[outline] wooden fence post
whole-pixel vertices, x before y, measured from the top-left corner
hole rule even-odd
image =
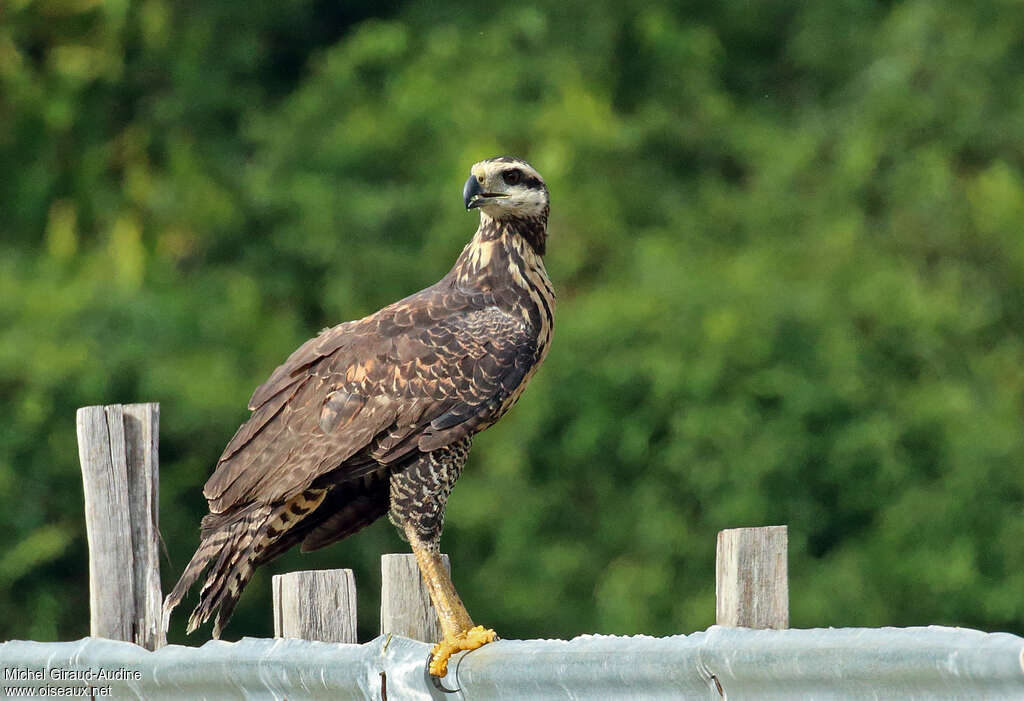
[[[788,575],[787,560],[788,538],[787,526],[769,526],[771,527],[729,529],[718,532],[716,567],[716,623],[723,626],[784,629],[788,627]]]
[[[83,477],[87,539],[89,547],[90,611],[90,632],[91,636],[133,642],[153,651],[166,643],[161,624],[162,600],[159,571],[158,470],[159,404],[142,404],[80,407],[76,417],[80,461]]]
[[[392,634],[434,644],[443,637],[437,615],[413,554],[384,554],[381,559],[382,582],[381,599],[381,634]],[[450,561],[448,555],[442,554],[443,565],[450,574]]]
[[[334,569],[293,572],[272,577],[274,628],[275,637],[343,643],[357,643],[357,611],[355,582],[352,569]]]

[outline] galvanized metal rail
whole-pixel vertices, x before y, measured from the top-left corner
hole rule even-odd
[[[53,688],[91,685],[99,691],[95,696],[124,699],[355,700],[409,701],[447,699],[452,701],[633,699],[1023,699],[1024,691],[1024,638],[1009,634],[940,627],[863,629],[755,630],[714,626],[706,631],[666,638],[601,636],[583,636],[570,640],[501,641],[455,658],[443,683],[451,692],[440,691],[425,674],[429,645],[403,638],[383,636],[363,645],[325,643],[282,639],[245,639],[236,643],[213,641],[197,648],[170,645],[153,653],[130,643],[90,638],[64,644],[15,641],[0,644],[0,672],[6,697],[15,686],[53,695]]]

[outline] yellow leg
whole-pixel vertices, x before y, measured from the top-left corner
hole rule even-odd
[[[496,639],[495,631],[475,626],[444,567],[439,553],[421,541],[412,528],[406,527],[405,531],[438,616],[443,634],[443,640],[433,647],[429,673],[442,678],[447,672],[447,663],[451,655],[458,651],[475,649]]]

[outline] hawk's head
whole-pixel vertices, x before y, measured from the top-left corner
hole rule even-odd
[[[547,218],[549,197],[545,182],[533,167],[524,161],[514,157],[502,156],[478,162],[471,168],[471,174],[464,187],[464,200],[467,210],[478,208],[495,220],[521,218],[526,219]]]

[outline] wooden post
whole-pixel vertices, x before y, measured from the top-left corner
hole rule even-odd
[[[788,627],[788,582],[787,559],[788,537],[787,525],[770,527],[727,529],[719,532],[717,541],[716,584],[716,623],[723,626],[784,629]]]
[[[158,461],[159,404],[143,404],[80,407],[77,413],[77,431],[85,501],[86,530],[89,548],[90,610],[90,632],[91,636],[133,642],[153,651],[166,643],[161,624],[162,599],[159,570]]]
[[[397,635],[425,642],[434,643],[442,639],[442,635],[439,620],[413,554],[386,554],[381,557],[382,582],[381,599],[381,633]],[[442,554],[443,565],[450,574],[450,561],[448,555]]]
[[[357,614],[355,580],[351,569],[333,569],[291,572],[283,575],[275,575],[272,579],[274,630],[275,637],[342,643],[357,643]]]

